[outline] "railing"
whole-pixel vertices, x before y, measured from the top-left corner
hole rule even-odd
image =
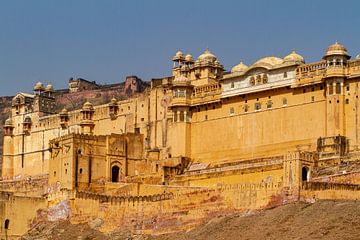
[[[326,70],[326,62],[324,61],[319,61],[321,62],[310,63],[312,64],[307,64],[299,66],[296,70],[296,78],[301,78],[314,76],[324,74]]]
[[[191,171],[185,172],[185,175],[193,175],[204,174],[220,172],[229,171],[233,171],[246,169],[260,167],[279,165],[283,164],[283,158],[273,158],[275,159],[270,159],[266,161],[260,162],[255,161],[253,162],[249,162],[243,163],[239,162],[237,165],[232,165],[228,166],[216,167],[205,169]]]
[[[213,95],[221,93],[221,85],[217,83],[215,84],[211,84],[203,86],[197,87],[195,87],[193,93],[193,97],[203,97],[209,95]]]

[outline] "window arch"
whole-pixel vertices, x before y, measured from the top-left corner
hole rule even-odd
[[[4,226],[5,230],[9,229],[10,220],[8,219],[6,219],[4,223]]]

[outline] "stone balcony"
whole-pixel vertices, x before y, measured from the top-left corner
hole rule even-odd
[[[331,66],[327,68],[325,73],[325,77],[345,77],[347,73],[347,68],[342,67],[338,66],[331,67]]]
[[[171,103],[171,107],[182,106],[187,106],[191,104],[191,99],[190,99],[187,97],[175,97],[177,98],[173,98]]]

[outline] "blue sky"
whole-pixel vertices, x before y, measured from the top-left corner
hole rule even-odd
[[[172,67],[171,59],[175,52],[179,49],[196,57],[208,47],[228,70],[242,59],[247,65],[264,56],[271,55],[283,57],[294,49],[305,57],[307,62],[316,61],[321,58],[327,46],[337,40],[346,46],[353,57],[360,52],[360,1],[294,1],[285,0],[281,1],[236,1],[226,0],[208,1],[132,0],[64,0],[60,1],[50,0],[0,0],[0,95],[13,95],[20,91],[30,91],[36,82],[52,83],[57,89],[66,88],[69,77],[81,77],[101,83],[109,83],[122,82],[127,75],[136,75],[145,80],[169,75]]]

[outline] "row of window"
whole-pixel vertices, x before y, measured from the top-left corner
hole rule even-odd
[[[250,81],[249,81],[252,86],[260,84],[264,84],[268,82],[268,78],[267,74],[263,74],[263,75],[252,76],[250,77]],[[287,72],[284,72],[283,74],[283,78],[287,78]],[[234,82],[231,82],[231,83],[230,87],[233,88],[235,87]]]

